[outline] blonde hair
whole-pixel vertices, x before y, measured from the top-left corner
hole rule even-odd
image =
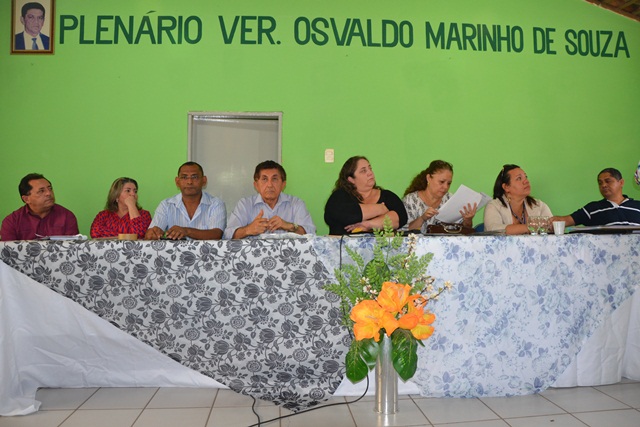
[[[115,180],[112,184],[109,191],[106,204],[104,209],[113,212],[118,212],[118,200],[126,183],[133,183],[137,191],[138,187],[137,181],[131,178],[124,177],[120,177]],[[136,204],[138,209],[142,209],[140,205]]]

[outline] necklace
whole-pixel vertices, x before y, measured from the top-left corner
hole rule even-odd
[[[522,215],[520,217],[515,214],[512,208],[510,202],[509,204],[509,208],[514,218],[521,224],[526,224],[526,215],[525,202],[523,201],[522,211]]]
[[[440,204],[442,200],[442,198],[439,200],[433,197],[432,197],[428,194],[426,189],[422,191],[424,192],[419,192],[418,195],[422,200],[425,204],[428,207],[432,207],[437,208]],[[433,201],[432,202],[427,199],[433,199]]]

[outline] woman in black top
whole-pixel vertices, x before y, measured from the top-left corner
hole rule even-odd
[[[324,218],[329,228],[329,234],[338,235],[361,232],[367,232],[383,227],[384,218],[388,216],[391,220],[394,230],[404,226],[407,220],[407,214],[401,199],[391,191],[385,190],[376,185],[375,176],[368,160],[362,156],[354,156],[347,160],[341,170],[333,191],[326,204]]]

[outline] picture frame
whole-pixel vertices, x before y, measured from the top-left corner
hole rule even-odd
[[[11,54],[54,54],[54,43],[55,0],[12,0],[11,50]]]

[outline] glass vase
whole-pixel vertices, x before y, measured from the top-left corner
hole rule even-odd
[[[398,380],[397,373],[394,368],[392,358],[392,344],[391,339],[383,332],[381,341],[379,343],[379,355],[376,363],[375,374],[376,389],[375,392],[375,412],[382,414],[394,414],[398,412]]]

